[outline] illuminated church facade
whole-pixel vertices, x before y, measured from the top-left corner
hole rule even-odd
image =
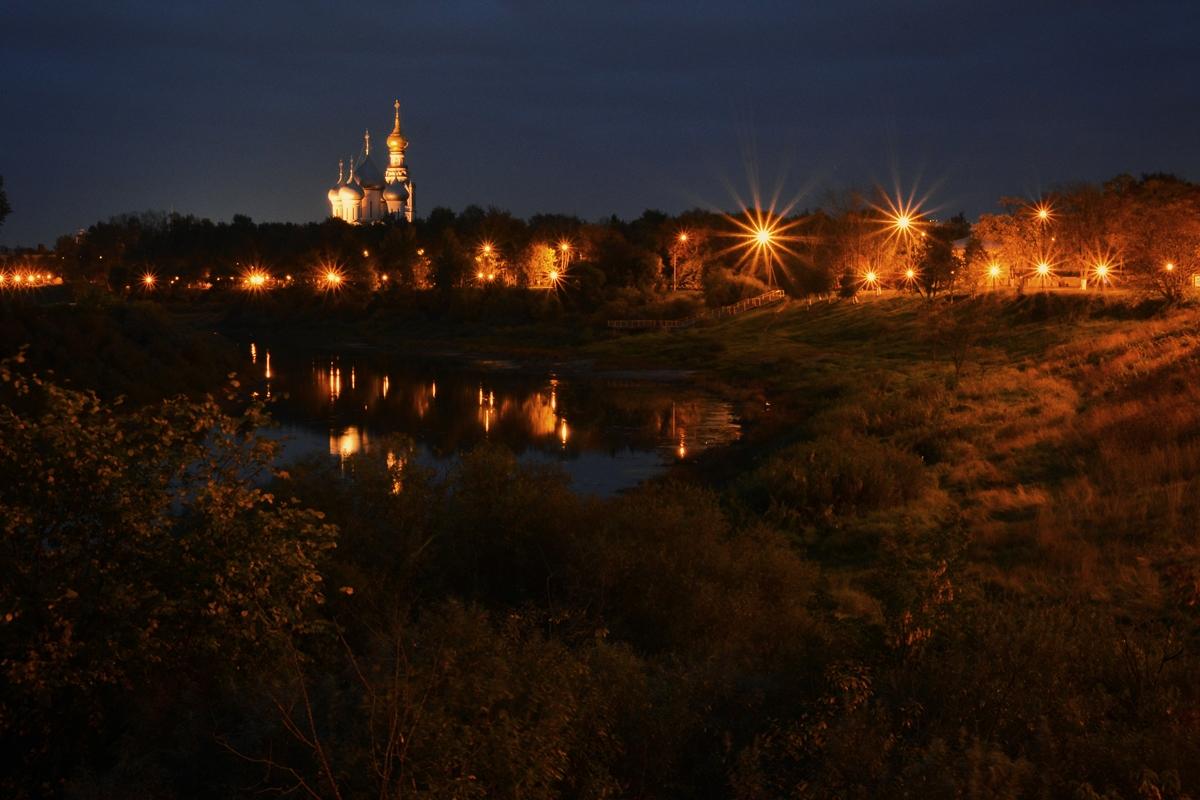
[[[327,193],[331,216],[352,224],[361,224],[387,219],[404,218],[411,223],[414,213],[413,185],[405,162],[408,143],[402,132],[398,99],[394,104],[395,111],[394,128],[387,138],[388,162],[386,169],[382,173],[371,157],[370,132],[365,132],[362,152],[350,160],[348,173],[345,162],[339,162],[338,182]]]

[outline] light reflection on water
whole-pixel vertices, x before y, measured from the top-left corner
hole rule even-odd
[[[729,443],[740,435],[740,427],[728,403],[683,384],[631,379],[594,378],[448,361],[418,361],[380,354],[319,355],[252,344],[249,369],[271,402],[270,409],[285,435],[284,459],[324,454],[344,461],[359,454],[398,460],[386,442],[391,434],[405,434],[416,444],[409,458],[444,470],[460,454],[484,442],[501,443],[527,461],[560,463],[578,492],[610,495],[658,474],[672,462],[693,458],[711,447]]]

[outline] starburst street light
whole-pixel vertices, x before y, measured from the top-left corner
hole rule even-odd
[[[746,209],[741,217],[726,217],[732,224],[735,244],[723,252],[740,251],[738,265],[748,264],[752,270],[763,272],[769,286],[775,284],[775,269],[783,267],[783,254],[798,255],[789,245],[801,239],[792,232],[800,223],[796,220],[788,221],[785,217],[770,210],[756,209]]]
[[[335,290],[341,287],[345,279],[343,274],[335,267],[326,267],[321,276],[321,282],[326,290]]]
[[[988,275],[992,285],[993,291],[996,287],[997,282],[1001,275],[1001,269],[1000,265],[996,263],[992,263],[988,269]]]
[[[879,275],[875,270],[867,270],[862,274],[860,283],[862,288],[869,290],[873,290],[877,293],[881,293],[881,285]]]
[[[259,291],[265,289],[269,280],[269,276],[265,271],[255,268],[248,271],[243,277],[243,286],[251,291]]]
[[[1039,259],[1035,266],[1035,273],[1039,279],[1041,288],[1046,289],[1047,281],[1053,274],[1052,265],[1048,259],[1044,257]]]
[[[141,279],[143,286],[147,291],[153,288],[156,282],[156,276],[151,273],[144,273]]]

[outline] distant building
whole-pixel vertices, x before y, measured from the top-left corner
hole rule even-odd
[[[338,183],[327,191],[332,216],[353,224],[367,223],[385,219],[403,217],[411,223],[414,213],[413,185],[405,162],[405,154],[409,143],[402,133],[398,100],[394,103],[395,115],[393,130],[386,140],[388,151],[388,166],[382,174],[371,157],[369,130],[364,135],[363,149],[358,156],[350,160],[349,171],[345,172],[345,162],[339,162]]]

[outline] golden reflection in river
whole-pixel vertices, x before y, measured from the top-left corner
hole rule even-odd
[[[268,349],[265,353],[265,379],[269,381],[272,377],[270,352]]]
[[[385,375],[382,381],[382,398],[385,399],[387,398],[390,386],[390,381],[389,377]]]
[[[419,418],[423,419],[429,411],[431,406],[434,395],[433,390],[429,387],[422,385],[414,392],[412,400],[414,411]]]
[[[405,463],[405,458],[397,456],[393,450],[388,450],[386,457],[386,464],[388,472],[391,478],[391,490],[392,494],[399,494],[402,489],[402,474]]]
[[[257,364],[257,349],[255,343],[250,343],[250,352],[252,366]]]
[[[329,438],[329,454],[338,456],[343,460],[361,452],[366,454],[369,444],[366,432],[357,426],[350,426],[338,431],[331,431]]]
[[[479,421],[486,435],[502,420],[519,427],[524,433],[535,438],[556,437],[565,446],[570,428],[559,413],[557,378],[551,378],[548,391],[537,391],[522,398],[498,396],[495,391],[479,385],[476,395]],[[435,385],[430,387],[429,394],[434,395]]]
[[[521,405],[521,414],[531,433],[535,436],[551,436],[555,434],[558,421],[554,408],[555,404],[552,393],[549,399],[543,393],[535,393],[526,399]]]

